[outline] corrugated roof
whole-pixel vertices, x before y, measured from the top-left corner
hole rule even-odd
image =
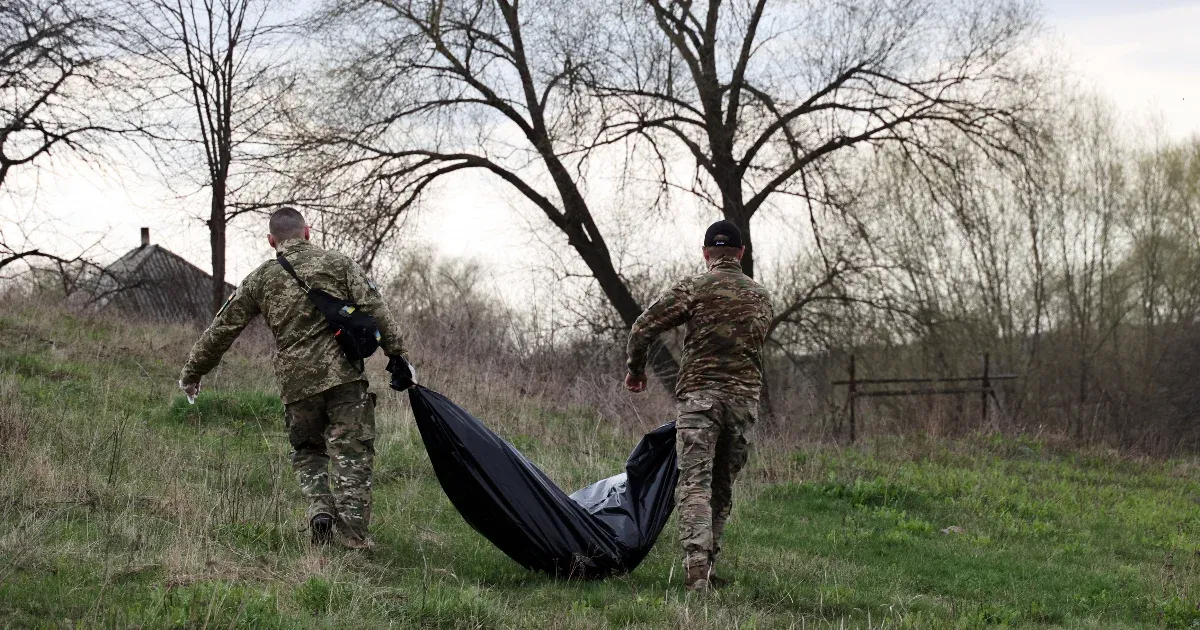
[[[142,245],[126,254],[107,268],[97,284],[94,294],[98,299],[96,304],[99,309],[114,309],[143,318],[163,321],[208,323],[212,316],[212,276],[176,254],[157,245]],[[226,282],[225,293],[231,294],[236,287]]]

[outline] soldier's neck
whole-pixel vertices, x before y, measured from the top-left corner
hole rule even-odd
[[[715,258],[708,261],[708,265],[709,271],[718,268],[729,270],[741,270],[741,263],[736,257],[728,256]]]
[[[281,243],[276,247],[277,254],[284,254],[309,245],[309,241],[302,238],[292,238]]]

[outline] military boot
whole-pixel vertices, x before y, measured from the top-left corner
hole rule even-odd
[[[327,514],[317,514],[312,518],[310,523],[311,531],[311,541],[314,546],[324,546],[329,544],[333,538],[333,517]]]
[[[690,562],[687,567],[685,587],[690,591],[703,593],[708,591],[710,587],[710,576],[711,564],[706,560]]]

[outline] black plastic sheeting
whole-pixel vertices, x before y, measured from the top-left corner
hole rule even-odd
[[[645,435],[627,460],[625,472],[597,482],[569,496],[510,444],[491,431],[478,420],[440,394],[417,385],[409,390],[416,422],[437,477],[447,497],[473,528],[522,566],[564,578],[595,579],[626,573],[637,567],[651,549],[673,509],[677,477],[674,423],[666,424]]]

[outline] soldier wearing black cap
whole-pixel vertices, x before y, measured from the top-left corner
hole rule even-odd
[[[768,290],[743,273],[740,262],[744,252],[740,230],[730,221],[719,221],[708,228],[704,240],[704,256],[709,271],[681,281],[656,301],[635,321],[628,343],[627,389],[639,393],[646,388],[645,368],[650,345],[663,332],[686,324],[684,348],[676,389],[679,409],[677,441],[679,476],[677,496],[680,531],[688,589],[702,591],[718,583],[714,567],[720,551],[720,538],[730,512],[733,482],[747,460],[749,444],[746,433],[755,421],[762,379],[762,351],[772,318],[772,305]]]

